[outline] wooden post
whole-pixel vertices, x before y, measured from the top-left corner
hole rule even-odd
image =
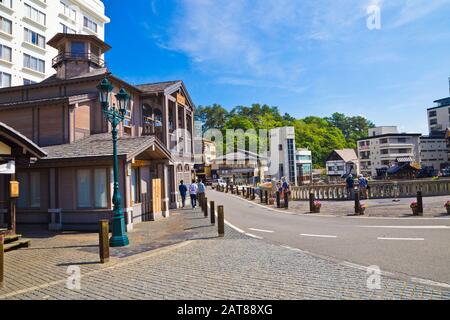
[[[226,193],[229,193],[229,187],[227,183],[226,188]]]
[[[287,209],[289,208],[289,196],[288,192],[284,192],[284,208]]]
[[[204,197],[204,217],[207,218],[208,216],[208,201],[207,197]]]
[[[11,232],[13,235],[16,234],[16,206],[17,198],[13,197],[10,197],[10,203],[9,207],[10,213],[10,224]],[[10,181],[16,181],[16,174],[14,173],[15,174],[11,174],[11,178]],[[11,194],[11,189],[10,192]]]
[[[0,288],[3,287],[4,279],[4,236],[2,235],[0,235]]]
[[[102,264],[109,262],[109,256],[110,258],[109,249],[109,220],[100,220],[99,223],[99,248],[100,260]]]
[[[224,223],[224,207],[222,206],[218,206],[218,231],[219,237],[224,237],[224,232],[225,234],[224,228],[225,230]]]
[[[281,204],[280,193],[278,190],[276,193],[276,202],[277,208],[281,208]]]
[[[417,194],[417,201],[418,211],[417,209],[418,216],[423,216],[424,211],[423,206],[423,200],[422,191],[418,191]]]
[[[314,213],[315,211],[314,204],[315,200],[315,196],[314,193],[311,192],[309,195],[310,212],[310,213]]]
[[[247,199],[250,199],[251,195],[251,189],[249,186],[247,189]]]
[[[252,200],[254,201],[256,199],[255,188],[252,188]]]
[[[214,225],[215,225],[215,203],[214,201],[210,201],[210,212],[211,224]]]
[[[260,202],[263,203],[264,202],[263,199],[263,190],[262,189],[258,190],[260,191]]]
[[[267,190],[265,192],[265,204],[269,204],[269,194]]]
[[[355,193],[355,214],[358,214],[359,215],[361,210],[360,209],[360,192],[358,191],[356,192]]]

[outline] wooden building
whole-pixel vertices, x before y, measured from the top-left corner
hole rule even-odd
[[[60,51],[53,61],[56,74],[38,84],[0,89],[0,121],[15,129],[43,150],[48,155],[28,167],[18,167],[17,177],[21,186],[21,195],[18,200],[17,223],[45,225],[57,230],[83,230],[95,228],[99,219],[111,216],[112,210],[111,196],[112,190],[112,142],[110,125],[103,116],[96,87],[103,78],[107,77],[114,87],[113,94],[123,87],[130,93],[130,102],[124,123],[120,125],[119,153],[121,198],[128,230],[136,223],[168,216],[170,208],[176,208],[180,202],[177,190],[178,181],[183,179],[189,182],[193,168],[193,116],[195,107],[183,82],[176,81],[139,85],[132,85],[113,75],[106,67],[102,57],[110,47],[95,36],[72,34],[58,34],[47,43]],[[116,100],[112,95],[112,104]]]

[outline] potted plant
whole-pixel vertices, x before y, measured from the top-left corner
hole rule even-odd
[[[367,204],[361,203],[360,206],[359,213],[362,215],[366,214],[365,213],[365,211],[367,208],[368,207]]]
[[[450,201],[446,201],[448,202],[445,204],[446,211],[447,209],[447,214],[449,214],[450,216]]]
[[[319,201],[315,200],[317,201],[314,201],[313,208],[313,213],[320,213],[322,205]]]
[[[413,215],[418,215],[419,211],[418,213],[419,210],[418,205],[419,204],[415,201],[411,203],[410,208],[412,209],[413,213]]]

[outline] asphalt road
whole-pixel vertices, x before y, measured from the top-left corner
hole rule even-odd
[[[416,277],[450,285],[450,218],[382,218],[315,216],[300,214],[289,214],[277,209],[264,207],[233,195],[208,190],[207,196],[209,200],[214,200],[217,205],[225,205],[225,220],[250,235],[269,242],[303,250],[318,255],[335,259],[343,263],[350,263],[365,267],[376,265],[380,267],[384,272]]]

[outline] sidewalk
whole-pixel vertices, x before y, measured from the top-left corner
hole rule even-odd
[[[178,211],[164,221],[146,223],[136,226],[136,230],[129,234],[131,244],[130,248],[112,249],[111,263],[103,265],[98,264],[97,234],[65,234],[61,235],[35,234],[31,248],[17,251],[6,254],[5,286],[0,291],[0,299],[204,299],[383,299],[450,299],[450,291],[401,279],[396,279],[383,275],[381,279],[382,290],[371,291],[367,287],[368,276],[365,269],[313,256],[302,251],[250,238],[227,226],[225,239],[217,238],[217,227],[211,225],[199,209]],[[81,290],[67,290],[67,268],[71,265],[78,265],[81,270]]]

